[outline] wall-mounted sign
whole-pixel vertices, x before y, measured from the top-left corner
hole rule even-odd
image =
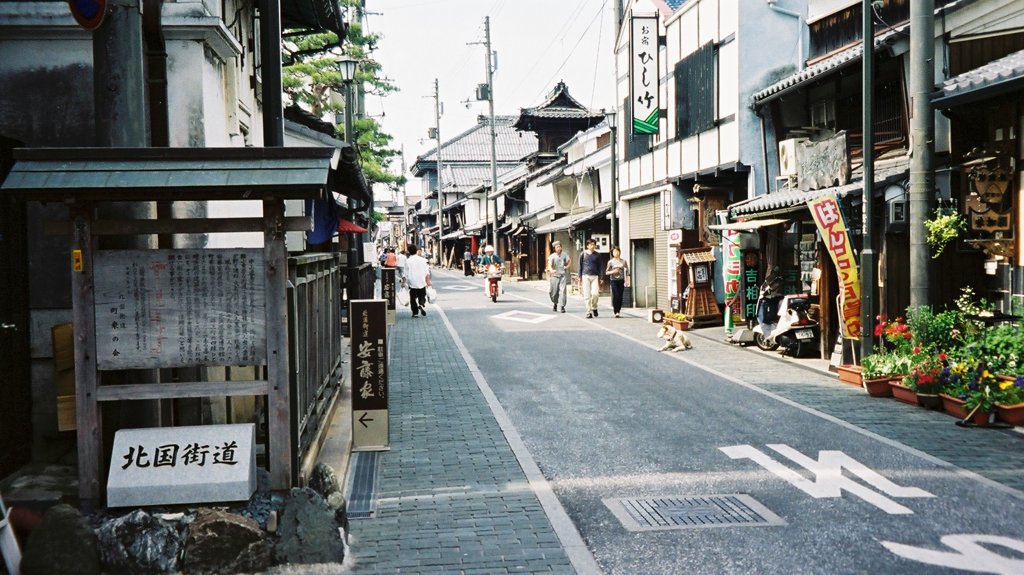
[[[95,309],[97,366],[101,369],[140,369],[197,366],[264,365],[266,354],[265,269],[262,248],[257,249],[101,250],[95,254]]]
[[[660,101],[659,96],[659,76],[658,20],[655,16],[633,16],[631,22],[630,51],[630,109],[632,113],[631,124],[633,134],[657,134],[659,130]]]

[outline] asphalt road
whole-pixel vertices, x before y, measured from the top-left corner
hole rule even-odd
[[[483,295],[482,280],[441,273],[434,275],[449,325],[498,402],[600,568],[607,574],[733,573],[1024,573],[1024,502],[1018,494],[899,444],[748,385],[731,372],[702,369],[694,360],[715,350],[695,340],[694,350],[678,354],[658,353],[654,327],[637,317],[612,318],[603,297],[600,318],[584,319],[580,298],[570,296],[569,314],[552,313],[545,292],[506,281],[506,293],[494,304]],[[735,375],[766,361],[750,353],[750,365],[737,361]],[[628,511],[654,508],[658,514]],[[660,528],[663,520],[675,528]]]

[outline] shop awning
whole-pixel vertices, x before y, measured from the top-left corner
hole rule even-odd
[[[595,219],[606,216],[610,211],[610,206],[606,205],[590,211],[572,215],[564,216],[546,224],[538,226],[534,231],[538,234],[545,234],[563,230],[578,226]]]
[[[441,237],[442,240],[460,239],[466,236],[462,230],[457,230],[446,234]]]
[[[707,226],[709,229],[723,231],[741,231],[752,232],[760,229],[766,227],[782,224],[791,221],[786,219],[769,218],[769,219],[752,220],[741,222],[733,222],[725,224],[715,224]]]
[[[345,218],[340,218],[337,227],[337,231],[341,233],[364,233],[368,231],[367,229]]]
[[[830,195],[834,195],[840,198],[848,196],[859,196],[862,192],[863,184],[861,180],[856,180],[850,183],[838,186],[807,191],[796,189],[790,189],[761,195],[732,204],[729,208],[730,217],[766,217],[805,209],[806,201]],[[887,165],[875,164],[875,185],[884,184],[907,177],[910,161],[902,158]]]
[[[933,98],[932,103],[937,108],[943,109],[966,104],[1004,94],[1017,91],[1024,91],[1024,49],[993,61],[945,81],[941,89]]]

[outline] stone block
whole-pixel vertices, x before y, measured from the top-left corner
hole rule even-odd
[[[114,507],[237,501],[247,501],[256,489],[255,428],[253,424],[236,424],[134,429],[116,431],[107,484],[107,506]]]

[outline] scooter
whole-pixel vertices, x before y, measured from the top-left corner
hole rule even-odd
[[[803,294],[786,295],[780,305],[779,314],[780,320],[776,327],[769,335],[770,339],[783,348],[783,355],[788,355],[796,357],[810,354],[818,348],[820,330],[819,323],[809,318],[809,312],[811,304],[807,296]]]
[[[493,303],[497,301],[498,296],[501,292],[501,286],[502,270],[501,266],[495,263],[486,264],[485,270],[488,284],[488,293]]]

